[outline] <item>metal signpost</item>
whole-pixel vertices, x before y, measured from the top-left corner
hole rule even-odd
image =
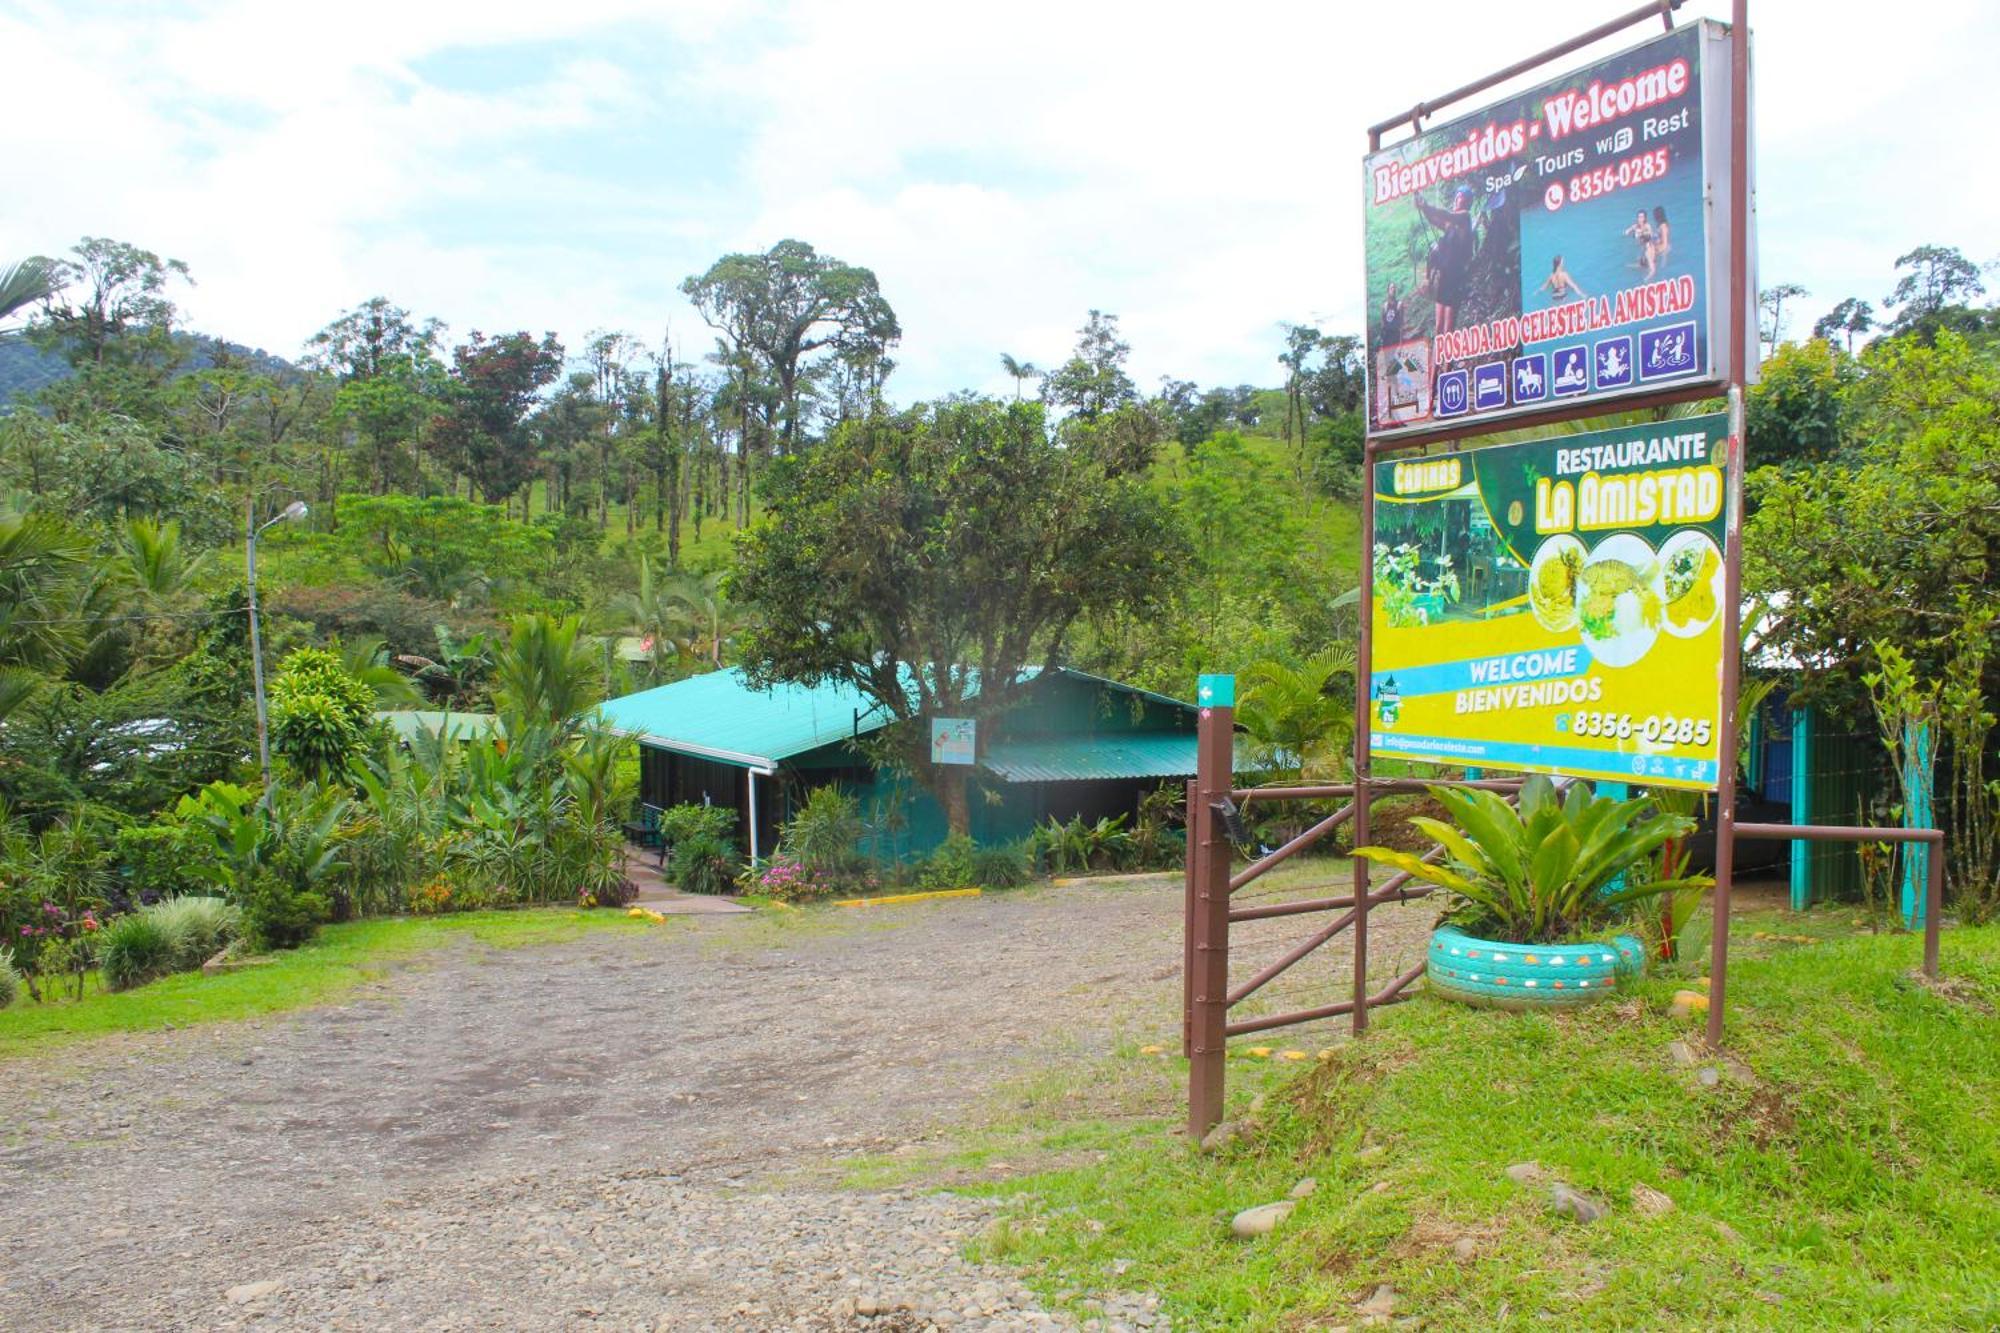
[[[1937,830],[1736,824],[1735,795],[1741,639],[1744,394],[1754,355],[1747,0],[1733,0],[1731,24],[1673,22],[1681,0],[1657,0],[1370,128],[1364,174],[1367,191],[1368,497],[1363,509],[1353,783],[1233,790],[1233,687],[1226,676],[1202,678],[1198,777],[1189,786],[1183,1046],[1190,1061],[1189,1134],[1198,1139],[1221,1118],[1227,1037],[1346,1014],[1360,1036],[1370,1008],[1406,998],[1422,964],[1370,990],[1367,925],[1371,907],[1428,893],[1403,873],[1372,886],[1368,861],[1355,859],[1350,894],[1232,909],[1231,894],[1346,823],[1368,844],[1372,800],[1427,784],[1373,778],[1371,755],[1715,792],[1716,857],[1707,1042],[1722,1041],[1734,848],[1738,838],[1905,842],[1928,845],[1925,973],[1936,975],[1942,858]],[[1230,1023],[1227,1011],[1343,931],[1352,936],[1352,996],[1310,1008]],[[1345,798],[1344,807],[1232,875],[1240,802]],[[1728,413],[1458,452],[1471,435],[1726,396]],[[1664,34],[1445,125],[1425,128],[1432,114],[1639,25],[1658,22]],[[1237,985],[1230,985],[1230,923],[1337,911],[1340,915]],[[1450,451],[1388,461],[1439,442]],[[1512,792],[1517,779],[1465,784]]]

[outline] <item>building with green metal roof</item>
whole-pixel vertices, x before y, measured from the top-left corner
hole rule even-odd
[[[686,803],[728,805],[738,810],[740,843],[754,855],[769,855],[781,826],[816,786],[838,783],[858,798],[878,855],[904,857],[921,854],[942,841],[948,828],[942,811],[926,789],[875,765],[860,742],[892,721],[874,702],[847,684],[753,688],[735,668],[700,675],[609,701],[600,707],[604,723],[640,742],[641,801],[656,808]],[[1194,775],[1197,708],[1188,703],[1068,668],[1039,673],[1014,705],[978,722],[971,803],[972,833],[980,842],[1011,841],[1045,820],[1132,814],[1146,793]]]

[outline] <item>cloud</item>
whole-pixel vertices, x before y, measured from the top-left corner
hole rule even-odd
[[[896,1],[658,4],[637,0],[295,6],[234,1],[167,7],[28,5],[0,15],[14,105],[43,111],[8,119],[7,160],[27,186],[0,219],[0,256],[62,249],[84,234],[117,236],[190,261],[199,284],[183,303],[197,327],[289,352],[343,308],[378,293],[464,329],[554,328],[575,348],[596,327],[706,344],[675,284],[722,253],[796,236],[877,271],[907,331],[893,391],[908,397],[970,386],[1011,394],[1000,351],[1048,364],[1065,354],[1088,308],[1120,314],[1141,384],[1167,374],[1212,383],[1272,381],[1281,320],[1352,330],[1360,320],[1359,166],[1365,125],[1603,16],[1597,0],[1549,0],[1525,10],[1439,0],[1418,16],[1393,6],[1019,3],[1004,9]],[[1964,165],[1960,122],[2000,21],[1970,0],[1930,4],[1923,23],[1884,28],[1880,11],[1758,3],[1762,276],[1812,288],[1810,305],[1887,291],[1893,256],[1924,240],[1977,248],[2000,207],[2000,183]]]

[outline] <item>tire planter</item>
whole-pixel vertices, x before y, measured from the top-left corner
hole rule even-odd
[[[1428,988],[1443,997],[1472,1005],[1519,1010],[1565,1009],[1595,1002],[1613,995],[1619,978],[1640,975],[1646,958],[1641,940],[1628,935],[1615,936],[1610,942],[1542,946],[1480,940],[1448,925],[1433,931],[1427,959]]]

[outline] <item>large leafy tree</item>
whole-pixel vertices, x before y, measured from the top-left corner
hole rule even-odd
[[[1145,459],[1099,448],[1094,436],[1059,445],[1047,437],[1039,407],[961,399],[850,423],[811,455],[782,464],[766,479],[767,516],[743,540],[729,590],[756,618],[741,640],[744,666],[754,680],[849,683],[902,723],[944,716],[991,716],[1019,696],[1029,669],[1058,664],[1080,619],[1115,607],[1138,615],[1163,604],[1185,551],[1172,512],[1145,480]],[[927,739],[919,726],[899,728],[911,766],[935,792],[955,832],[969,829],[964,768],[929,765]]]
[[[1857,363],[1824,338],[1817,337],[1803,344],[1784,344],[1763,364],[1759,383],[1749,389],[1746,450],[1750,466],[1812,464],[1832,459],[1844,441],[1844,395],[1857,376]]]
[[[1983,315],[1970,306],[1985,291],[1979,268],[1955,248],[1926,243],[1897,258],[1898,281],[1884,303],[1897,309],[1891,330],[1896,333],[1912,333],[1928,341],[1943,327],[1967,333],[1980,327]]]
[[[1766,469],[1752,475],[1750,493],[1756,507],[1745,534],[1746,587],[1773,602],[1765,636],[1801,662],[1810,693],[1862,708],[1859,673],[1873,664],[1872,643],[1899,645],[1929,678],[1942,675],[1950,636],[1974,606],[1990,602],[1992,582],[2000,568],[2000,348],[1975,344],[1946,331],[1929,347],[1918,338],[1886,338],[1867,349],[1858,379],[1841,395],[1850,443],[1838,458],[1793,471]],[[2000,668],[1993,668],[1984,686],[1989,696],[2000,694]]]
[[[1136,386],[1125,369],[1131,346],[1121,338],[1116,315],[1092,309],[1070,358],[1056,369],[1042,376],[1042,400],[1083,422],[1092,422],[1137,400]]]
[[[338,317],[310,340],[310,362],[334,375],[338,384],[331,408],[331,421],[352,436],[355,462],[375,495],[415,481],[415,446],[444,389],[446,371],[436,352],[443,325],[435,319],[415,322],[407,310],[377,296]]]
[[[900,325],[872,270],[820,254],[809,243],[787,238],[764,252],[723,255],[705,273],[686,278],[680,287],[705,320],[723,337],[728,355],[749,358],[769,380],[782,421],[780,440],[787,453],[799,442],[801,385],[816,355],[837,356],[887,373],[886,350],[900,339]]]
[[[454,349],[445,409],[432,423],[435,444],[452,465],[463,471],[490,504],[508,500],[533,478],[537,465],[534,436],[526,424],[540,392],[562,374],[565,349],[551,332],[538,341],[525,331],[488,338],[475,329],[466,342]]]

